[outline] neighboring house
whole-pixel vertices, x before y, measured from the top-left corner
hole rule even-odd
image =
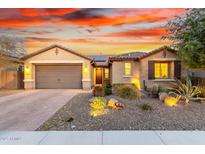
[[[2,67],[0,67],[0,89],[20,89],[24,88],[23,83],[23,76],[24,78],[22,66],[23,63],[18,59],[20,58],[16,57],[15,57],[7,55],[2,55],[0,56],[7,59],[7,60],[11,61],[13,65],[6,66]],[[0,59],[1,61],[1,58]]]
[[[139,88],[150,87],[154,84],[166,85],[170,82],[174,82],[176,78],[186,77],[186,70],[184,66],[181,62],[179,57],[177,56],[176,51],[168,47],[162,47],[158,49],[154,50],[150,52],[136,52],[124,54],[116,56],[112,56],[103,61],[101,60],[99,61],[58,45],[53,45],[43,49],[28,55],[27,55],[21,59],[24,61],[24,85],[25,89],[44,89],[48,88],[55,89],[61,89],[65,88],[76,89],[82,88],[83,89],[91,89],[95,85],[102,85],[105,79],[110,80],[110,84],[128,84],[133,83]]]

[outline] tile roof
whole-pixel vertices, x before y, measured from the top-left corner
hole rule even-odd
[[[133,52],[119,55],[115,56],[108,57],[110,58],[108,59],[112,61],[115,60],[135,60],[143,58],[156,53],[162,50],[166,50],[165,49],[172,52],[176,52],[177,51],[167,46],[162,46],[162,47],[155,49],[149,52]]]
[[[120,54],[122,55],[112,56],[108,58],[111,60],[135,60],[147,54],[147,52],[130,52],[132,53]]]
[[[139,57],[140,59],[148,56],[154,54],[163,50],[169,51],[175,53],[176,53],[176,50],[168,46],[162,46],[162,47],[155,49],[149,52],[146,53],[148,54],[146,54],[141,57]]]

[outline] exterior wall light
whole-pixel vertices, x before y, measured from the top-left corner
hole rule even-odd
[[[135,78],[132,78],[131,81],[131,83],[135,85],[137,88],[138,89],[140,90],[141,89],[141,85],[139,79]]]
[[[26,66],[24,70],[26,75],[30,75],[31,73],[31,68],[28,66]]]

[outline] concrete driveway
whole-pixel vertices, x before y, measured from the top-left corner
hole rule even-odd
[[[41,124],[47,120],[57,111],[64,105],[74,96],[77,94],[85,92],[82,90],[71,90],[67,89],[65,90],[30,90],[15,94],[7,96],[0,97],[0,130],[6,130],[31,131],[37,129]]]

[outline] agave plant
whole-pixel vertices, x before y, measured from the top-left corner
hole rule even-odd
[[[188,104],[190,100],[196,98],[194,97],[198,97],[201,93],[201,91],[199,87],[197,86],[193,86],[190,79],[187,79],[185,83],[181,82],[183,81],[177,80],[176,81],[174,84],[173,82],[174,88],[168,88],[168,90],[170,90],[169,94],[172,94],[178,97],[180,97],[180,99],[185,100],[186,103]]]

